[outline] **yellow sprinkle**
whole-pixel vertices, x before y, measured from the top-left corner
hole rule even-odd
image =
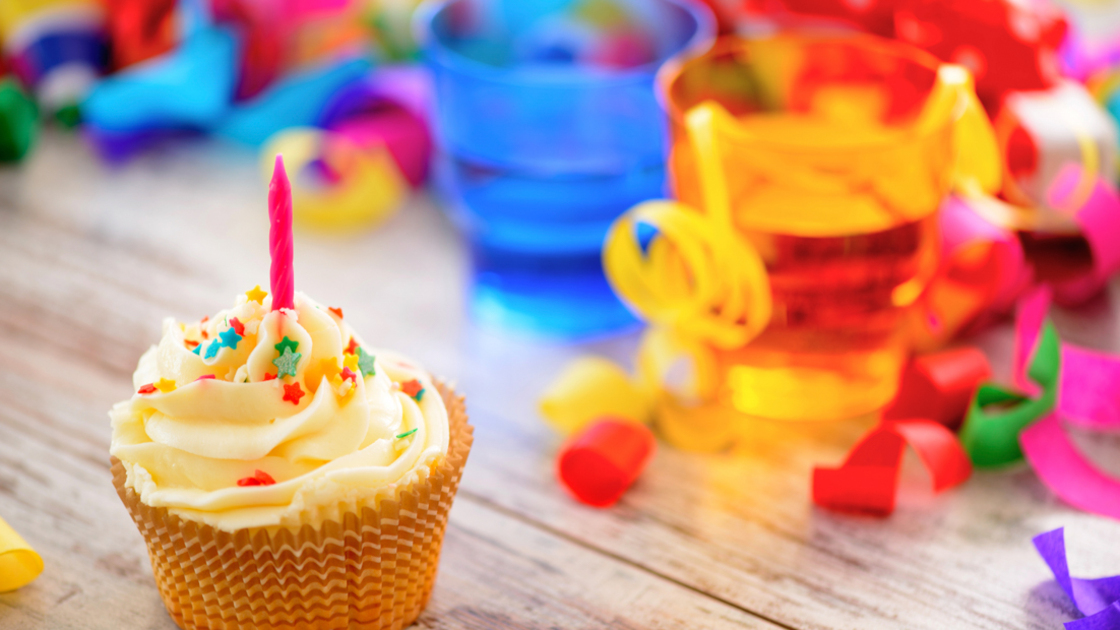
[[[245,294],[248,300],[256,302],[263,305],[263,300],[268,294],[267,292],[262,290],[259,284],[252,289],[246,292]]]
[[[344,366],[350,368],[352,372],[358,373],[359,369],[359,358],[355,353],[350,355],[346,355],[343,362]]]
[[[176,389],[176,381],[167,379],[161,377],[154,385],[157,389],[163,393],[167,393]]]

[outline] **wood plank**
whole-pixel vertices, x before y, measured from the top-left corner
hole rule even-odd
[[[345,238],[297,233],[297,284],[319,300],[344,307],[348,319],[370,342],[410,353],[438,373],[457,377],[477,427],[475,447],[461,493],[484,518],[464,528],[505,543],[505,532],[526,530],[526,554],[551,540],[566,556],[607,558],[607,568],[585,570],[582,559],[565,565],[569,582],[581,583],[584,571],[638,571],[668,603],[710,593],[705,610],[750,611],[792,628],[1051,628],[1073,616],[1029,544],[1032,534],[1067,524],[1076,572],[1088,575],[1118,572],[1120,551],[1115,545],[1120,525],[1063,508],[1026,469],[981,474],[958,492],[930,498],[912,469],[898,514],[886,521],[839,516],[811,508],[808,481],[812,465],[838,462],[867,422],[810,427],[759,424],[739,451],[708,457],[662,448],[647,474],[617,508],[603,512],[576,505],[556,485],[551,466],[559,440],[535,416],[535,398],[567,359],[590,349],[623,359],[633,350],[633,335],[577,348],[474,329],[462,316],[465,254],[450,226],[429,204],[416,203],[380,231]],[[52,559],[75,558],[75,576],[95,575],[101,560],[119,568],[108,575],[86,613],[109,609],[141,624],[154,613],[134,595],[140,581],[151,585],[138,540],[116,565],[112,559],[135,533],[121,509],[116,525],[88,517],[100,502],[75,481],[57,482],[43,463],[54,461],[67,479],[99,474],[108,442],[107,408],[130,393],[128,378],[141,351],[158,338],[161,317],[195,318],[227,305],[235,294],[268,277],[264,191],[251,155],[231,156],[204,146],[161,155],[118,171],[104,171],[65,138],[51,136],[23,172],[0,172],[0,432],[0,510],[33,540],[35,532],[58,532]],[[1063,333],[1082,343],[1119,350],[1116,318],[1108,307],[1055,317]],[[71,583],[44,580],[32,589],[0,600],[31,620],[69,592]],[[505,596],[453,589],[444,612],[492,597],[527,606],[552,575],[543,571]],[[1011,351],[1006,327],[977,341],[1005,365]],[[500,579],[455,566],[449,550],[441,581]],[[625,610],[597,598],[597,587],[576,595],[597,605],[595,616]],[[599,626],[595,623],[557,617],[557,627]],[[487,627],[486,622],[464,618],[455,627]],[[636,628],[655,622],[623,615]],[[504,566],[518,567],[519,557],[503,559]],[[449,622],[436,612],[432,627]],[[527,624],[535,616],[516,613]]]

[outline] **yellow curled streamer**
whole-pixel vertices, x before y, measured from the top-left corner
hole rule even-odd
[[[311,128],[294,128],[279,133],[271,139],[262,153],[262,171],[267,181],[270,176],[275,155],[282,154],[290,172],[297,173],[316,159],[321,159],[341,176],[339,183],[320,190],[300,185],[297,177],[293,179],[293,210],[295,220],[310,227],[324,229],[342,229],[377,225],[392,217],[408,196],[409,186],[386,147],[382,146],[369,150],[360,148],[342,136]]]
[[[769,283],[763,262],[755,250],[727,227],[683,204],[660,200],[646,202],[631,209],[613,224],[604,246],[603,262],[607,276],[617,294],[650,323],[672,329],[722,348],[740,347],[758,335],[769,323],[772,305]],[[645,253],[638,239],[638,227],[641,223],[658,230]]]
[[[0,517],[0,593],[18,589],[32,582],[43,571],[44,565],[42,558]]]

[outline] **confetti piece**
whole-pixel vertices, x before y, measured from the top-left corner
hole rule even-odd
[[[166,379],[161,377],[154,385],[157,389],[163,393],[167,393],[176,390],[176,383],[174,380]]]
[[[355,338],[351,337],[347,346],[344,351],[345,354],[354,354],[359,347],[359,345],[356,341]]]
[[[238,343],[242,340],[243,336],[237,332],[234,328],[230,328],[219,334],[221,344],[232,349],[236,349]]]
[[[286,336],[279,342],[273,346],[279,354],[284,354],[286,348],[290,348],[291,352],[296,352],[299,347],[299,342],[291,340]]]
[[[628,421],[607,418],[595,421],[573,437],[561,450],[557,464],[557,475],[562,485],[580,502],[596,507],[604,508],[615,504],[640,475],[654,455],[656,447],[656,441],[650,429],[644,425]]]
[[[1064,528],[1058,528],[1036,536],[1032,541],[1037,550],[1052,572],[1056,581],[1074,605],[1086,617],[1064,624],[1067,630],[1115,630],[1120,627],[1120,575],[1094,579],[1086,579],[1071,577],[1064,539]]]
[[[154,384],[149,383],[141,386],[137,391],[137,393],[143,395],[155,393],[157,391],[158,391]]]
[[[908,444],[913,448],[930,473],[936,493],[963,483],[971,474],[972,467],[968,457],[951,431],[942,424],[931,420],[914,419],[884,422],[869,433],[854,447],[840,468],[815,467],[812,480],[813,502],[822,507],[839,511],[865,513],[884,517],[894,511],[904,447]]]
[[[263,305],[263,299],[268,296],[267,292],[261,289],[262,288],[258,285],[245,293],[248,300],[256,302]]]
[[[335,315],[340,319],[343,319],[343,312],[341,308],[335,307],[328,307],[328,310]]]
[[[229,324],[238,335],[244,336],[244,324],[236,317],[234,317],[229,320]]]
[[[298,364],[303,354],[296,352],[294,353],[290,347],[285,347],[283,354],[272,361],[278,370],[278,376],[295,376]]]
[[[215,357],[223,346],[222,342],[218,340],[213,340],[207,347],[204,357],[206,359],[211,359]]]
[[[396,435],[396,439],[401,439],[405,438],[414,434],[418,431],[418,427],[411,430],[401,434]]]
[[[569,435],[581,430],[597,419],[602,417],[623,418],[639,423],[646,423],[652,415],[653,400],[619,365],[600,357],[589,356],[578,358],[570,363],[549,387],[539,401],[539,411],[549,425],[562,434]]]
[[[960,425],[969,407],[970,400],[980,384],[990,379],[991,371],[986,355],[976,347],[965,347],[935,353],[915,356],[904,370],[897,397],[884,412],[884,419],[928,418],[953,429]]]
[[[358,348],[358,367],[365,378],[367,378],[376,375],[375,364],[375,357],[364,350],[364,348]]]
[[[44,566],[42,558],[0,517],[0,593],[16,590],[34,581],[42,573]]]
[[[291,402],[294,404],[298,405],[300,400],[305,394],[302,390],[301,385],[298,382],[290,384],[285,384],[283,387],[285,392],[282,400]]]

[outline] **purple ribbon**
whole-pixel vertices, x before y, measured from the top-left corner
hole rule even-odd
[[[1085,617],[1081,619],[1064,623],[1066,630],[1120,630],[1120,576],[1092,579],[1075,578],[1070,575],[1064,541],[1064,528],[1060,528],[1038,535],[1033,540],[1034,545],[1055,576],[1055,579],[1077,608]]]

